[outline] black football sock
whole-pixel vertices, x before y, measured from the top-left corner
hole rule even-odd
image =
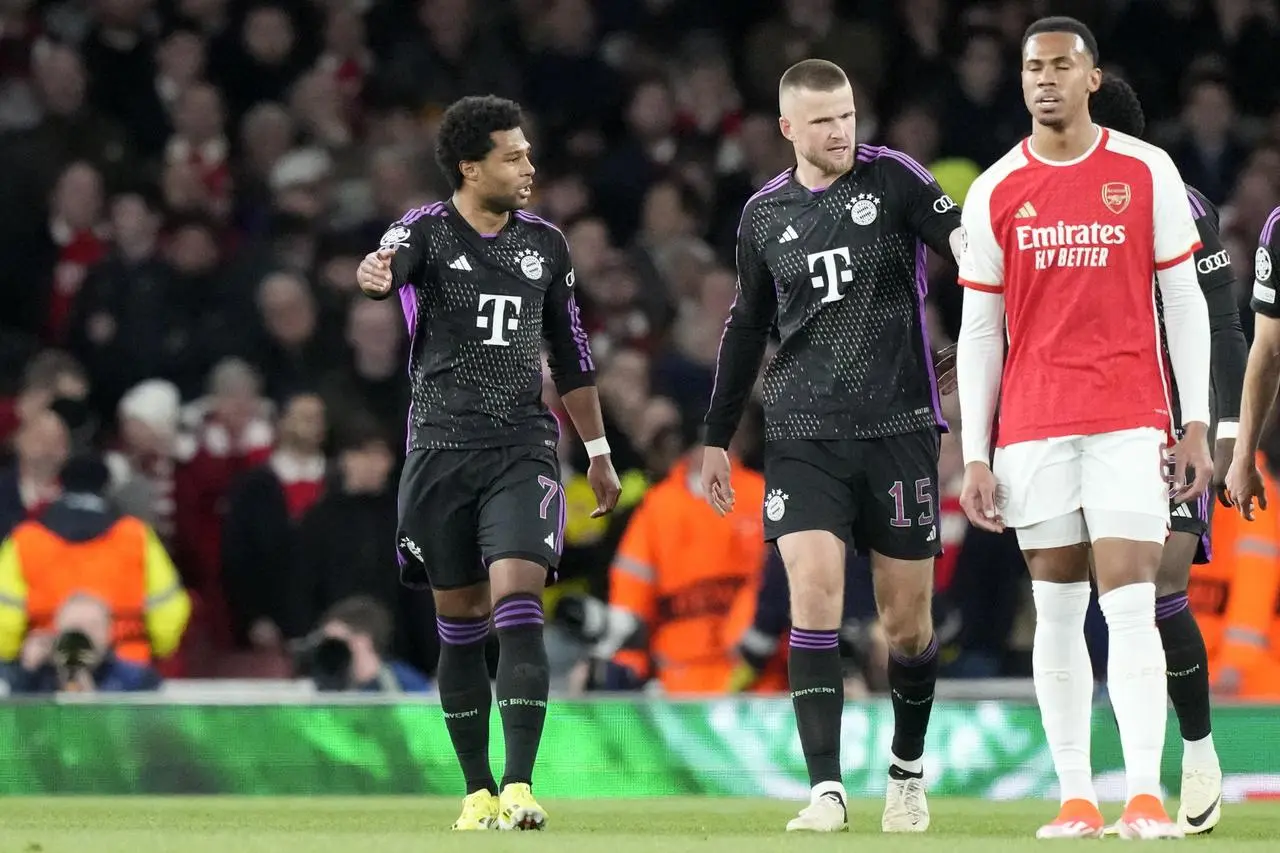
[[[1186,592],[1158,598],[1156,604],[1156,619],[1166,657],[1168,695],[1178,718],[1182,738],[1186,741],[1198,741],[1211,734],[1211,717],[1210,694],[1207,654],[1202,634],[1188,605]]]
[[[887,675],[891,693],[895,724],[891,750],[895,761],[916,765],[923,756],[925,739],[931,713],[939,667],[938,656],[938,643],[935,635],[921,654],[909,657],[890,651]],[[918,766],[903,766],[900,770],[916,775],[922,772]]]
[[[468,794],[481,790],[498,793],[489,762],[489,727],[492,696],[485,654],[489,625],[489,619],[460,619],[437,617],[437,627],[441,642],[439,662],[436,678],[442,710],[448,731],[464,775]]]
[[[826,782],[841,782],[840,747],[842,716],[844,702],[842,666],[838,646],[838,632],[834,630],[808,630],[793,627],[790,632],[788,665],[790,690],[800,740],[808,771],[811,787]]]
[[[497,700],[504,730],[506,763],[502,784],[530,783],[546,717],[550,675],[543,631],[544,615],[540,598],[530,594],[514,594],[499,600],[494,611],[494,623],[499,639],[500,651],[496,682]]]

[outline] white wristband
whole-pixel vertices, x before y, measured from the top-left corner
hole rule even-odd
[[[1238,438],[1239,429],[1239,425],[1238,421],[1220,421],[1217,426],[1215,438],[1221,440]]]
[[[606,437],[602,436],[601,437],[584,442],[584,446],[590,458],[594,458],[600,456],[609,455],[611,451]]]

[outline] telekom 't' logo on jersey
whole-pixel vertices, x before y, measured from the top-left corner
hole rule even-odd
[[[491,334],[481,344],[497,346],[509,346],[511,342],[504,337],[504,332],[514,332],[518,327],[519,320],[518,316],[522,302],[522,297],[505,295],[479,294],[479,311],[476,324],[478,328],[488,330]]]
[[[850,257],[850,251],[846,246],[807,255],[808,272],[818,272],[821,266],[821,273],[811,278],[811,284],[816,289],[826,288],[826,293],[821,300],[822,304],[842,300],[844,296],[840,289],[840,283],[851,283],[853,279]]]
[[[1123,245],[1126,241],[1126,226],[1096,223],[1074,224],[1058,221],[1055,225],[1044,226],[1020,225],[1015,228],[1018,251],[1035,251],[1035,270],[1045,270],[1055,268],[1095,268],[1107,266],[1110,247]]]

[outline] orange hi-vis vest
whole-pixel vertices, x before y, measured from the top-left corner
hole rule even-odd
[[[1245,521],[1236,510],[1218,510],[1212,519],[1213,559],[1210,564],[1193,566],[1188,591],[1189,603],[1203,635],[1210,664],[1210,675],[1216,685],[1231,678],[1239,698],[1280,700],[1280,509],[1273,504],[1268,510],[1255,509],[1254,522]],[[1268,495],[1279,497],[1277,481],[1267,473],[1261,455],[1258,464],[1263,473]]]
[[[661,483],[652,486],[630,520],[610,569],[610,605],[632,613],[647,627],[648,649],[620,651],[614,659],[643,677],[653,674],[668,694],[727,693],[736,661],[734,648],[754,616],[754,597],[766,557],[762,513],[764,482],[759,474],[738,466],[733,475],[737,508],[722,519],[693,488],[689,464],[682,460]],[[780,689],[773,683],[755,685],[757,692]],[[650,673],[650,660],[657,672]]]
[[[147,580],[146,564],[147,526],[136,518],[125,516],[118,520],[100,536],[86,541],[67,541],[39,524],[25,523],[13,531],[12,538],[19,552],[27,591],[27,617],[30,631],[52,630],[57,609],[73,594],[84,593],[99,597],[111,607],[116,656],[123,660],[145,665],[152,662],[152,649],[146,626]]]

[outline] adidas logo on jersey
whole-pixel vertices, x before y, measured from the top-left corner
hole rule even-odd
[[[798,232],[789,224],[779,238],[779,243],[786,243],[798,239]]]
[[[1014,218],[1032,218],[1037,216],[1037,212],[1031,203],[1028,201],[1023,204],[1018,210]]]
[[[461,255],[448,264],[448,268],[456,270],[471,271],[473,270],[466,256],[465,255]]]

